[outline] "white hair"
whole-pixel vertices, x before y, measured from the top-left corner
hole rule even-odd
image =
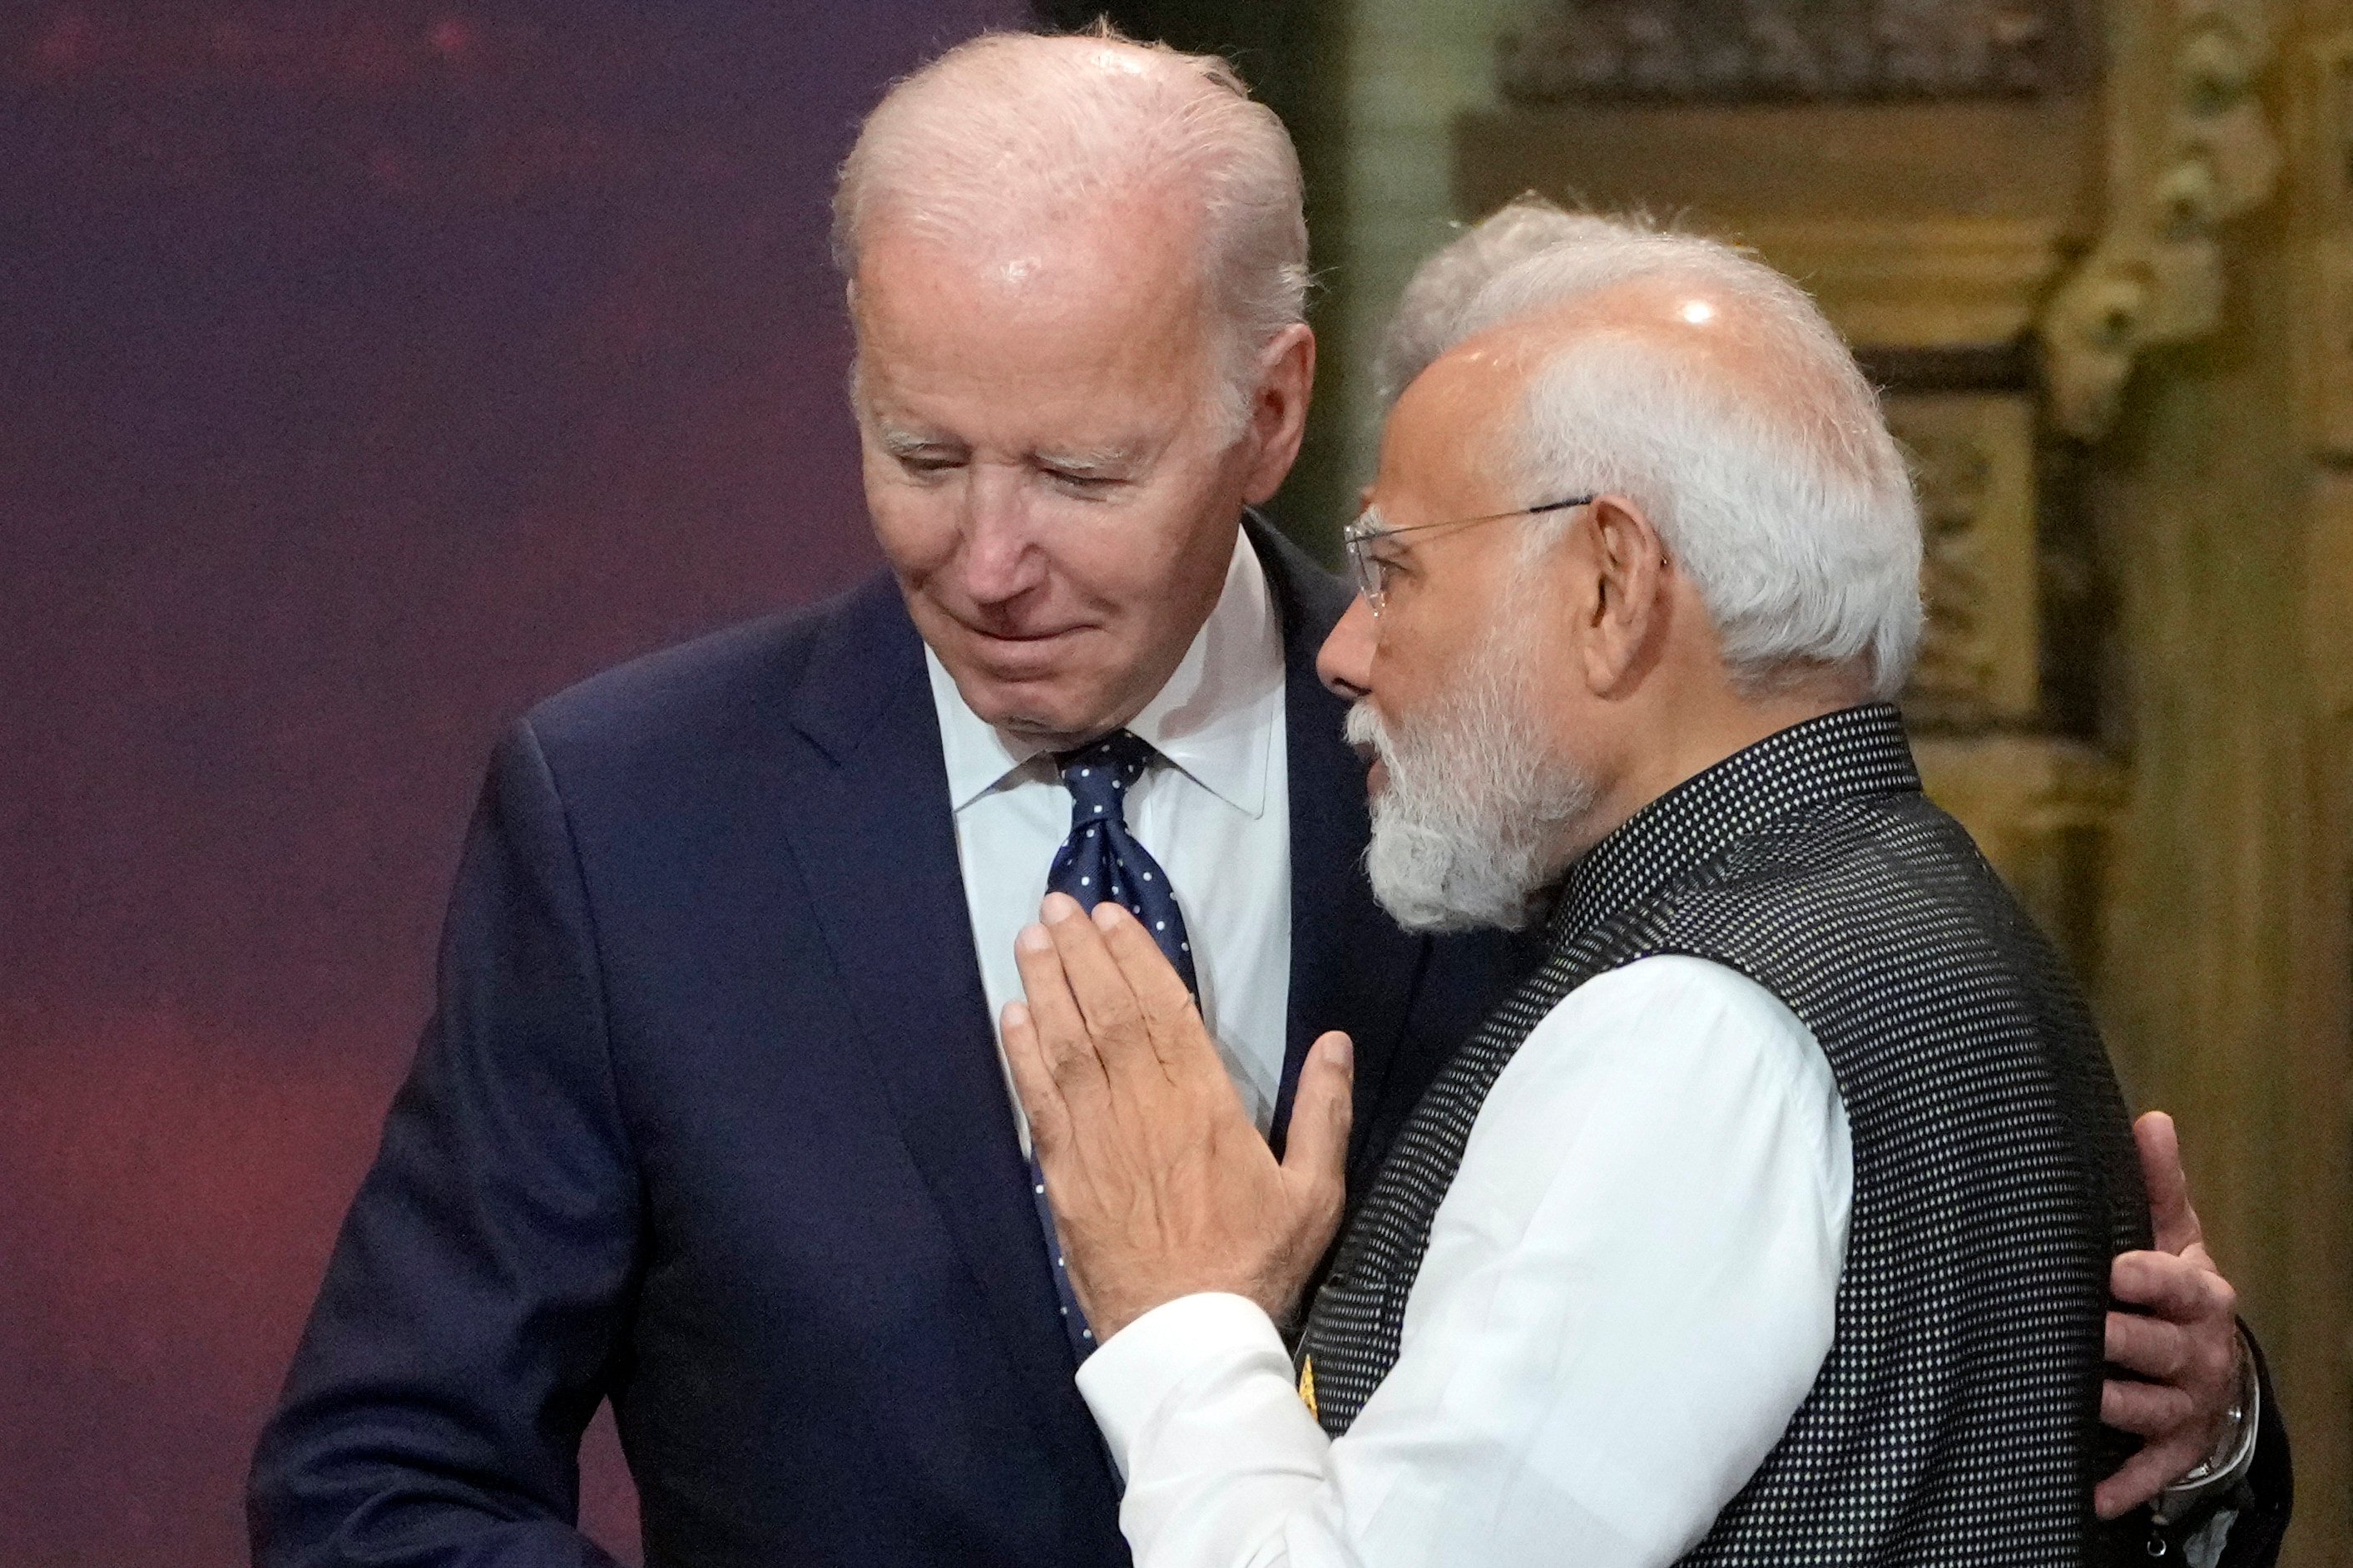
[[[1514,577],[1454,689],[1426,712],[1389,726],[1368,700],[1353,705],[1345,730],[1351,744],[1370,748],[1387,770],[1387,785],[1370,800],[1371,835],[1365,863],[1377,900],[1398,922],[1410,930],[1450,931],[1485,926],[1521,929],[1536,914],[1543,889],[1556,878],[1560,831],[1588,816],[1599,795],[1597,784],[1572,759],[1551,754],[1535,715],[1538,675],[1534,606],[1522,602],[1531,578]]]
[[[1451,317],[1452,342],[1635,286],[1692,289],[1750,352],[1755,372],[1731,374],[1696,350],[1601,312],[1545,350],[1533,374],[1511,451],[1521,481],[1538,502],[1589,492],[1622,495],[1644,510],[1707,609],[1735,677],[1759,689],[1811,667],[1862,667],[1874,696],[1889,700],[1902,690],[1921,637],[1921,528],[1909,475],[1872,388],[1834,329],[1802,289],[1748,255],[1705,238],[1656,231],[1637,221],[1588,219],[1578,233],[1502,268]],[[1557,512],[1533,520],[1532,549],[1567,525]]]
[[[1238,414],[1254,383],[1257,358],[1272,337],[1303,319],[1310,274],[1300,165],[1288,132],[1223,58],[1131,41],[1103,25],[1082,36],[990,33],[955,47],[894,85],[870,115],[840,171],[834,203],[833,247],[838,267],[854,284],[860,246],[881,215],[952,245],[1001,240],[1088,218],[1115,202],[1171,192],[1198,214],[1205,289],[1225,331],[1219,362]]]
[[[1465,229],[1419,265],[1404,289],[1385,330],[1377,360],[1376,385],[1381,405],[1387,409],[1434,359],[1467,335],[1459,325],[1482,291],[1497,276],[1517,263],[1555,246],[1608,235],[1618,226],[1610,220],[1591,214],[1568,211],[1534,193],[1525,193]]]

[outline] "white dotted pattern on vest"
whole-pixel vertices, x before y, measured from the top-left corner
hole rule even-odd
[[[1481,1105],[1512,1053],[1562,996],[1598,974],[1655,953],[1683,952],[1737,968],[1781,997],[1817,1037],[1835,1073],[1854,1138],[1855,1194],[1832,1352],[1780,1443],[1685,1562],[1709,1564],[2081,1563],[2088,1548],[2138,1551],[2127,1530],[2092,1531],[2088,1484],[2122,1457],[2095,1424],[2108,1258],[2147,1243],[2147,1215],[2121,1096],[2073,983],[1958,826],[1924,798],[1895,710],[1876,704],[1829,715],[1773,736],[1662,796],[1599,845],[1575,871],[1549,928],[1552,955],[1450,1060],[1407,1123],[1348,1230],[1303,1334],[1325,1429],[1343,1434],[1398,1358],[1407,1297]]]

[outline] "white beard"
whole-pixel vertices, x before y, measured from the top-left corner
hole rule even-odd
[[[1450,931],[1485,926],[1520,929],[1535,917],[1537,899],[1563,868],[1556,859],[1563,828],[1590,811],[1598,790],[1591,781],[1547,752],[1531,718],[1534,662],[1521,637],[1506,636],[1504,626],[1520,619],[1506,611],[1473,658],[1462,686],[1427,713],[1391,731],[1367,702],[1359,701],[1347,715],[1346,734],[1352,743],[1371,748],[1386,768],[1388,785],[1371,803],[1371,840],[1366,860],[1376,898],[1393,918],[1409,930]]]

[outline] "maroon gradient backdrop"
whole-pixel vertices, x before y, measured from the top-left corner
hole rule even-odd
[[[242,1470],[425,1009],[438,913],[488,744],[505,717],[594,668],[729,619],[835,589],[871,564],[841,391],[847,344],[823,248],[825,193],[857,118],[891,76],[984,23],[1024,20],[1016,0],[279,0],[24,4],[0,6],[0,1568],[222,1568],[243,1560]],[[587,1508],[596,1531],[634,1550],[633,1505],[608,1436],[592,1446]]]

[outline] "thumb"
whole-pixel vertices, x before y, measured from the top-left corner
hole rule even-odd
[[[1316,1188],[1327,1185],[1335,1216],[1340,1197],[1345,1196],[1345,1173],[1352,1120],[1353,1046],[1346,1033],[1328,1032],[1317,1039],[1302,1069],[1287,1136],[1283,1168],[1285,1174]]]
[[[2202,1228],[2189,1199],[2187,1181],[2180,1159],[2177,1131],[2170,1116],[2162,1111],[2149,1111],[2134,1123],[2134,1134],[2148,1197],[2157,1248],[2178,1256],[2202,1240]]]

